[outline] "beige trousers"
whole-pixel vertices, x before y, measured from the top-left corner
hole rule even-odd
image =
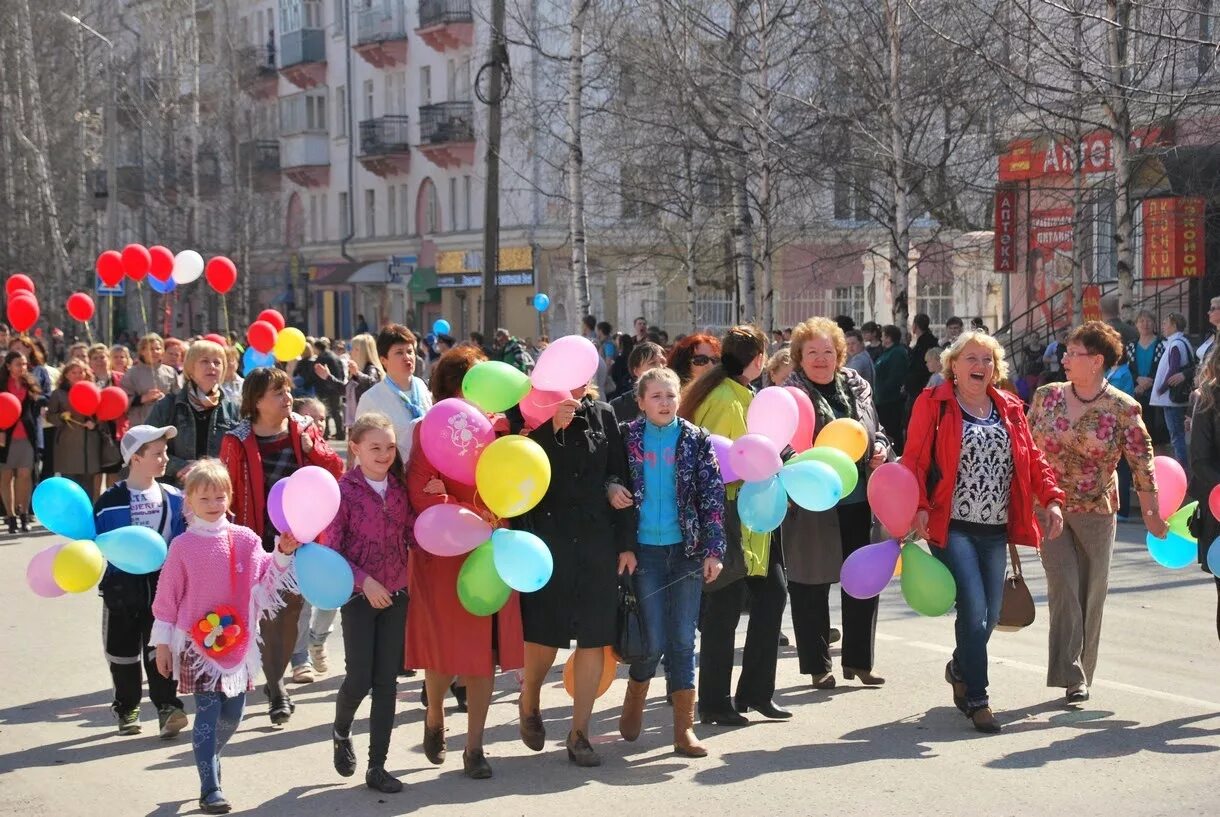
[[[1047,686],[1065,688],[1080,684],[1091,684],[1097,661],[1103,610],[1108,588],[1108,578],[1116,530],[1116,517],[1112,514],[1064,512],[1064,530],[1059,537],[1042,543],[1040,554],[1047,579],[1049,610],[1049,660]]]

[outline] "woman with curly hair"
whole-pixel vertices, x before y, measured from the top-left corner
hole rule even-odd
[[[667,366],[678,375],[683,388],[721,362],[721,344],[719,338],[706,334],[694,334],[687,336],[675,344],[668,355]]]

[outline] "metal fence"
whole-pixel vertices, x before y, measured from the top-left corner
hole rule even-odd
[[[693,331],[720,334],[736,323],[736,312],[734,302],[730,299],[716,299],[698,298],[695,303],[695,326],[691,326],[687,301],[683,299],[645,300],[643,304],[643,312],[650,324],[666,330],[672,338],[679,334],[689,334]]]

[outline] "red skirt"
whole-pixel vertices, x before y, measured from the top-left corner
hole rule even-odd
[[[418,547],[412,547],[408,564],[408,587],[410,599],[407,618],[405,668],[430,670],[447,675],[485,677],[493,677],[497,665],[505,671],[522,668],[524,664],[524,645],[518,593],[514,591],[502,609],[493,616],[474,616],[462,606],[457,593],[457,578],[466,556],[448,557],[435,556]],[[493,654],[493,626],[496,630]]]

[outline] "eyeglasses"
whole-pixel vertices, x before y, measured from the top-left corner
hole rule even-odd
[[[1078,352],[1072,351],[1066,351],[1063,357],[1070,357],[1074,358],[1079,357],[1085,357],[1100,356],[1100,353],[1095,353],[1087,351]]]
[[[698,366],[713,365],[719,364],[722,361],[720,357],[699,354],[693,356],[691,359],[691,363]]]

